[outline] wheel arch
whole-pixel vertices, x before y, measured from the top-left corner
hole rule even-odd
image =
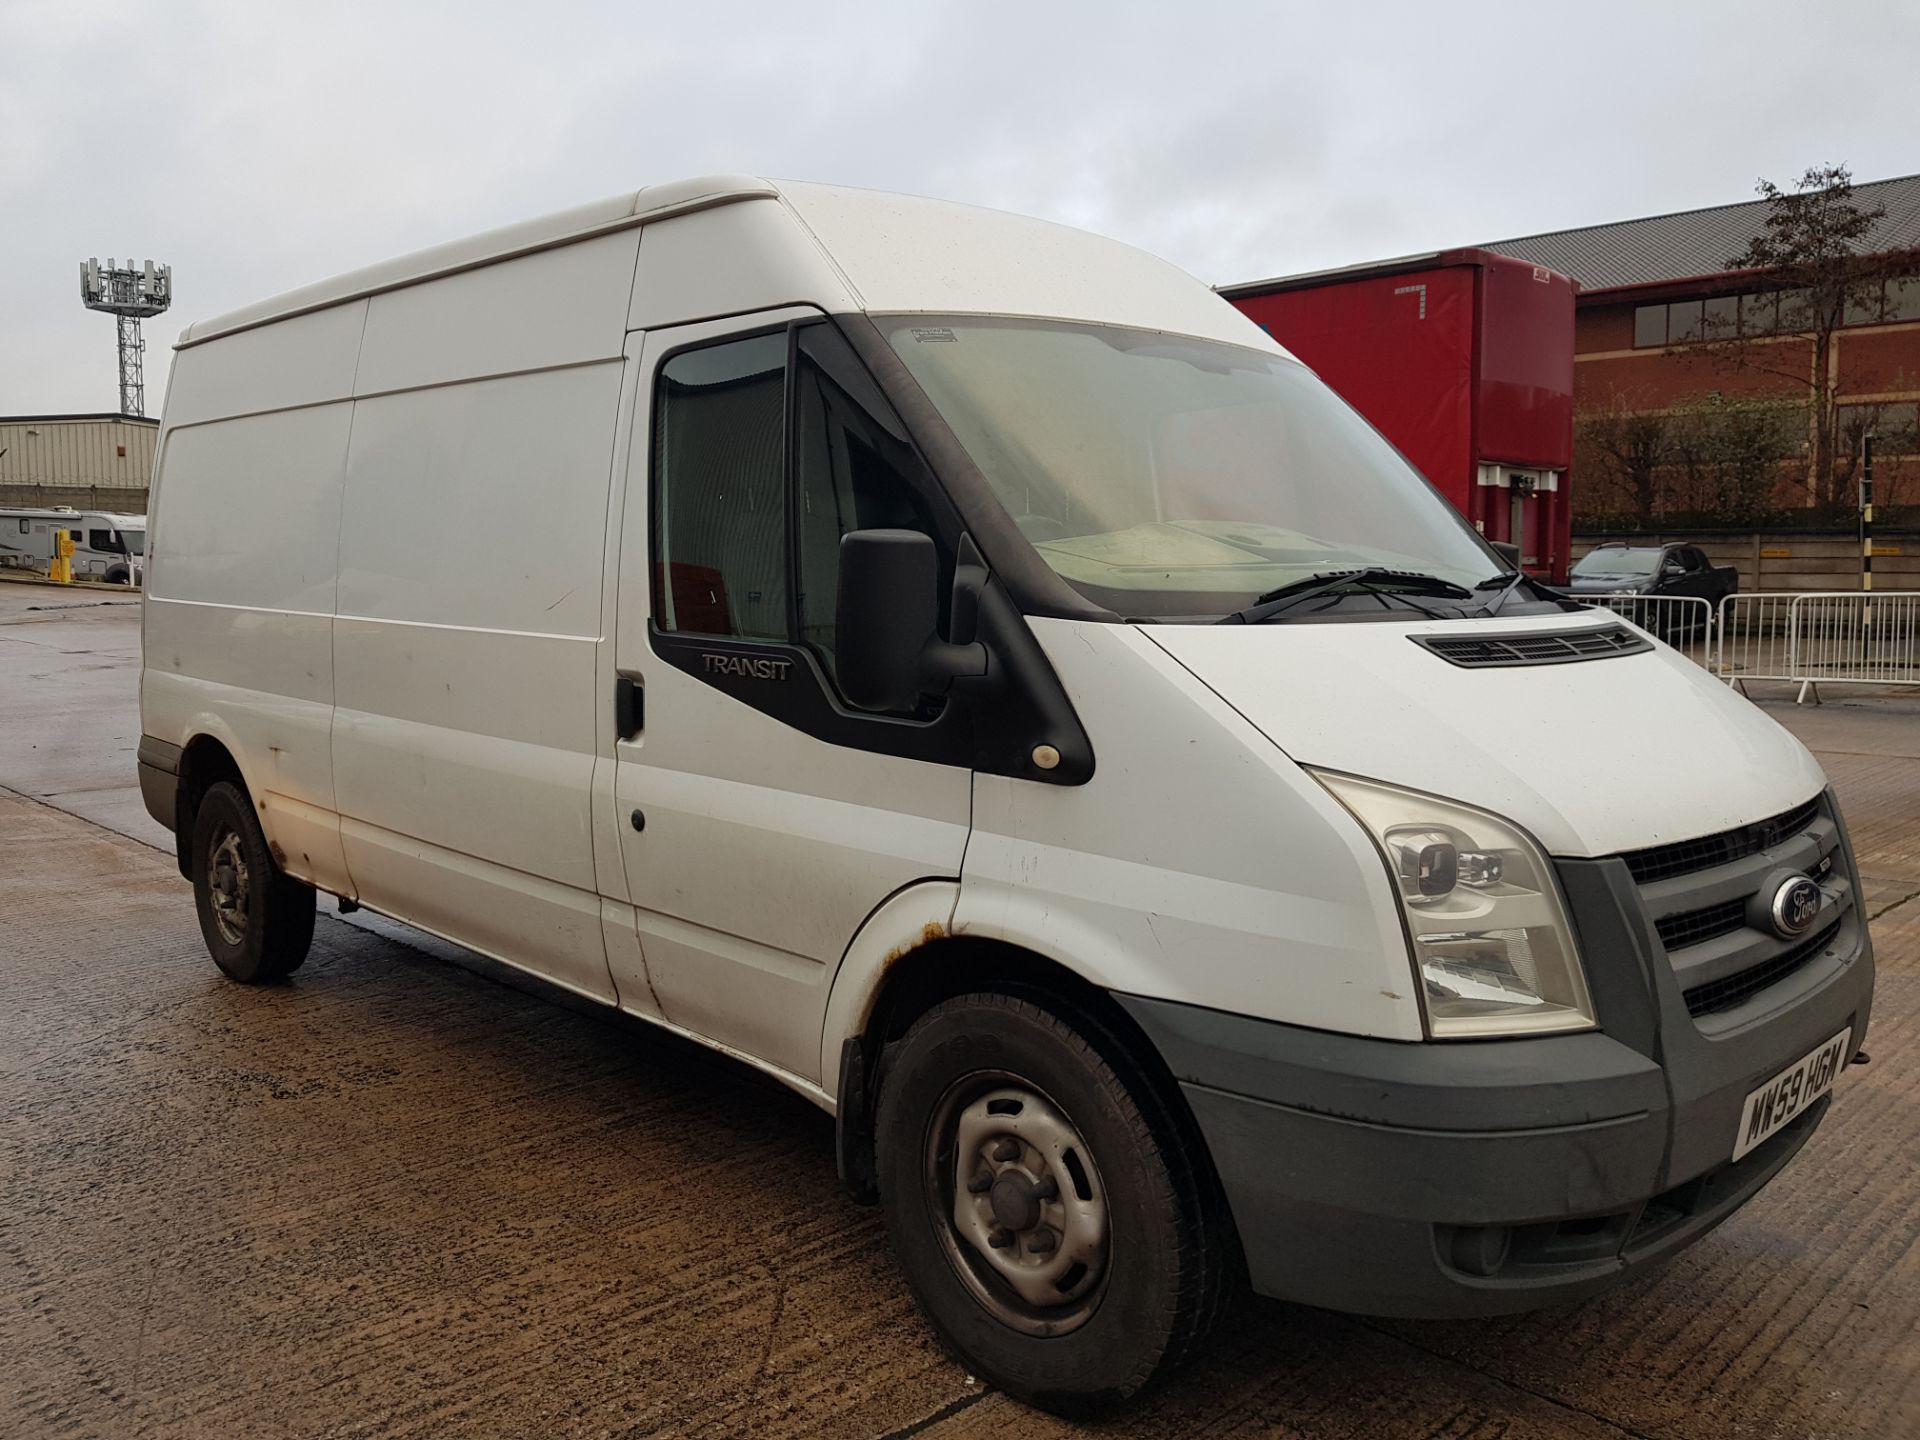
[[[251,792],[234,751],[226,741],[209,731],[199,731],[188,740],[180,756],[176,790],[174,835],[176,858],[181,874],[191,880],[190,846],[195,819],[201,801],[212,786],[224,782],[233,783],[251,797]]]
[[[1013,941],[929,926],[919,941],[892,955],[875,980],[856,1027],[841,1031],[833,1065],[823,1067],[823,1078],[835,1078],[836,1152],[841,1181],[856,1201],[873,1204],[878,1194],[873,1134],[882,1056],[888,1044],[904,1035],[916,1019],[947,999],[971,993],[1008,994],[1029,1000],[1076,1027],[1112,1060],[1120,1060],[1148,1088],[1202,1167],[1209,1187],[1219,1186],[1204,1139],[1176,1078],[1152,1041],[1107,989],[1063,963]]]

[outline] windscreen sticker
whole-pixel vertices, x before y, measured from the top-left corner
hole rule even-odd
[[[914,327],[911,332],[917,343],[957,343],[958,337],[951,328],[941,327]]]

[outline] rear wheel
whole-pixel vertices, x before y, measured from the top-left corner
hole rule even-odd
[[[947,1347],[976,1373],[1014,1396],[1062,1413],[1087,1413],[1127,1399],[1181,1359],[1208,1331],[1227,1293],[1232,1234],[1208,1172],[1156,1091],[1111,1036],[1086,1018],[1070,1022],[1029,1001],[996,993],[947,1000],[920,1018],[883,1056],[876,1133],[881,1199],[894,1248],[919,1303]]]
[[[197,910],[205,943],[216,964],[232,980],[250,984],[270,982],[291,974],[307,958],[317,910],[314,889],[284,874],[275,863],[250,800],[242,789],[228,781],[211,786],[200,801],[193,826],[192,871]]]

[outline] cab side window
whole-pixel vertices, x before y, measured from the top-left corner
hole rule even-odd
[[[788,641],[790,628],[783,424],[788,336],[778,332],[720,343],[671,355],[661,366],[656,387],[652,453],[653,615],[660,630],[755,640]]]
[[[828,326],[816,325],[800,330],[795,367],[796,606],[797,638],[815,652],[828,674],[833,677],[840,541],[846,533],[857,529],[900,528],[938,536],[932,517],[916,483],[919,461],[844,339]]]

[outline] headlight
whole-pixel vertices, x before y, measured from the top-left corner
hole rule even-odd
[[[1430,1033],[1435,1038],[1528,1034],[1592,1028],[1595,1020],[1582,969],[1549,862],[1527,835],[1491,814],[1415,792],[1341,775],[1314,772],[1317,779],[1363,824],[1381,850],[1401,902]]]

